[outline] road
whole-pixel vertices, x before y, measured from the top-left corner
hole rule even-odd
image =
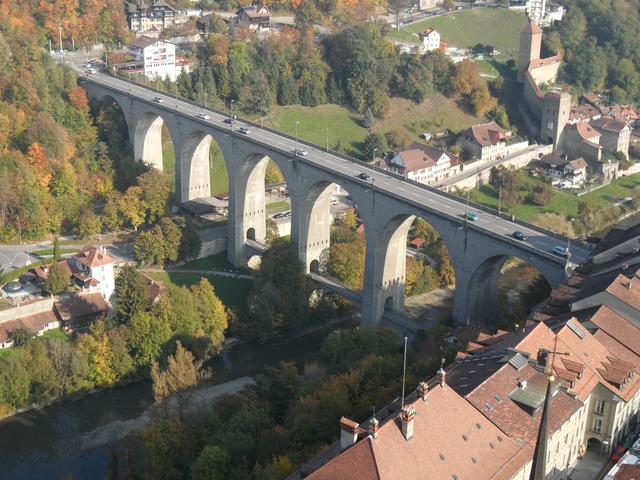
[[[286,155],[292,155],[296,146],[304,147],[307,152],[305,156],[297,156],[297,161],[313,165],[322,170],[330,170],[334,173],[376,191],[388,192],[409,204],[417,205],[427,210],[435,210],[461,223],[467,208],[464,201],[407,181],[389,173],[376,170],[370,165],[326,152],[323,147],[298,144],[295,140],[276,132],[262,129],[238,119],[233,126],[223,122],[228,118],[227,114],[196,106],[166,94],[155,91],[100,72],[87,76],[79,62],[72,65],[82,76],[86,76],[88,80],[129,94],[169,111],[177,110],[183,115],[191,116],[195,121],[219,130],[228,128],[231,134],[243,136],[237,130],[243,126],[251,132],[247,136],[250,141],[268,148],[278,150]],[[525,243],[547,256],[554,246],[563,245],[555,235],[545,233],[540,229],[514,223],[504,217],[484,211],[476,211],[479,217],[478,221],[473,222],[474,227],[485,231],[490,235],[498,234],[512,241],[511,235],[516,229],[522,232],[529,238]],[[572,244],[570,248],[572,262],[582,264],[588,256],[589,250],[580,245]],[[358,177],[364,171],[372,178],[371,182]],[[209,116],[205,119],[196,117],[204,111]],[[154,102],[155,97],[161,97],[162,103]]]

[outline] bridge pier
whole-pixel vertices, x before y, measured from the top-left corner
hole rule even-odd
[[[129,122],[130,138],[132,140],[134,152],[134,160],[143,162],[161,171],[163,170],[162,133],[162,129],[164,122],[162,116],[147,112]]]
[[[331,219],[330,208],[330,198],[335,184],[328,182],[321,182],[316,184],[304,193],[303,197],[298,201],[291,197],[293,209],[292,220],[292,240],[297,246],[300,258],[304,265],[306,273],[312,272],[326,273],[329,256]]]
[[[181,204],[187,201],[203,197],[207,197],[211,196],[210,181],[209,151],[212,140],[211,135],[198,131],[194,131],[178,139],[174,140],[174,147],[176,154],[176,189],[177,201]]]
[[[247,239],[254,240],[264,244],[266,235],[266,217],[264,177],[270,157],[259,155],[251,155],[244,161],[229,168],[229,203],[228,256],[230,263],[237,267],[247,265],[247,257],[245,244]]]

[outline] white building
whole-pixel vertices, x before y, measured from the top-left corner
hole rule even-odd
[[[72,271],[75,279],[80,282],[85,290],[92,291],[99,291],[108,300],[115,290],[114,267],[115,262],[114,258],[109,255],[104,247],[86,246],[82,251],[74,255],[67,260]]]
[[[546,4],[546,0],[528,0],[526,10],[530,20],[534,21],[537,24],[542,24],[545,14]]]
[[[145,77],[152,79],[164,79],[168,77],[170,80],[175,81],[177,75],[175,49],[175,45],[149,37],[144,36],[133,40],[128,45],[130,54],[141,64]]]
[[[422,43],[419,49],[421,53],[425,53],[430,52],[436,50],[440,47],[440,35],[438,31],[432,28],[429,28],[425,31],[425,35],[423,36]]]
[[[143,32],[152,31],[161,32],[166,28],[175,25],[176,21],[177,13],[176,9],[164,0],[157,0],[152,5],[148,5],[142,0],[141,0],[137,3],[128,3],[126,12],[128,21],[129,29],[134,32]]]
[[[389,169],[397,173],[404,175],[409,179],[428,185],[434,184],[454,176],[462,172],[463,165],[461,160],[451,153],[427,145],[414,143],[405,150],[395,153],[388,162]]]

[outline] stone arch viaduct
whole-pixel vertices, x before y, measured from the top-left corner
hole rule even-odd
[[[205,111],[202,107],[99,72],[81,80],[91,100],[111,99],[119,105],[126,120],[136,159],[140,159],[158,168],[162,169],[161,130],[165,124],[173,140],[176,162],[175,178],[177,201],[182,202],[210,195],[209,148],[212,141],[217,142],[223,154],[229,178],[228,258],[236,266],[247,262],[247,240],[264,241],[266,220],[264,175],[269,157],[277,164],[286,179],[292,204],[292,239],[307,270],[327,257],[330,239],[330,186],[335,183],[345,188],[351,195],[365,226],[366,244],[364,287],[359,298],[363,324],[379,325],[386,310],[401,312],[404,308],[405,263],[407,234],[415,216],[425,219],[439,232],[449,251],[456,274],[453,319],[459,324],[481,321],[492,322],[495,314],[497,278],[504,261],[511,256],[520,258],[539,270],[552,287],[557,287],[566,277],[566,260],[549,252],[556,245],[567,245],[566,239],[539,228],[520,222],[474,204],[473,209],[481,217],[475,222],[466,222],[463,217],[467,207],[464,201],[440,191],[407,181],[387,172],[372,169],[369,165],[310,144],[302,144],[288,135],[240,122],[232,128],[224,121],[227,115],[213,110],[206,110],[207,120],[196,115]],[[588,255],[587,247],[575,242],[570,249],[574,263],[582,263]],[[528,235],[528,241],[521,242],[510,237],[515,229]],[[298,156],[293,153],[295,146],[304,146],[309,155]],[[243,124],[252,129],[248,136],[235,130]],[[357,175],[367,172],[374,180],[363,180]]]

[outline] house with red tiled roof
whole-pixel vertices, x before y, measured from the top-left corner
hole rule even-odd
[[[240,25],[247,26],[252,29],[269,28],[270,24],[271,13],[268,7],[264,5],[253,5],[249,6],[243,6],[239,8],[236,14],[237,16],[236,22]]]
[[[473,156],[483,161],[489,161],[504,157],[506,154],[506,133],[497,123],[492,121],[492,122],[474,125],[461,133],[456,143],[467,151]]]
[[[68,261],[76,281],[84,290],[91,291],[99,291],[108,301],[115,289],[114,269],[115,259],[107,253],[106,247],[86,246],[80,252],[70,257]]]
[[[415,393],[406,399],[403,406],[398,405],[383,419],[379,415],[361,424],[343,418],[340,423],[341,439],[339,453],[312,472],[302,471],[300,476],[312,480],[350,480],[356,478],[366,480],[373,479],[396,480],[429,479],[503,479],[526,478],[533,450],[529,445],[518,442],[506,435],[447,384],[444,372],[438,381],[420,384]]]
[[[387,164],[389,169],[394,172],[405,176],[411,180],[428,185],[434,184],[461,173],[463,168],[463,163],[461,159],[452,153],[427,145],[418,143],[413,143],[406,149],[395,153],[389,157]]]
[[[590,123],[601,135],[600,140],[600,144],[605,151],[614,152],[620,152],[628,156],[629,145],[632,131],[627,122],[618,120],[608,116],[606,116]]]

